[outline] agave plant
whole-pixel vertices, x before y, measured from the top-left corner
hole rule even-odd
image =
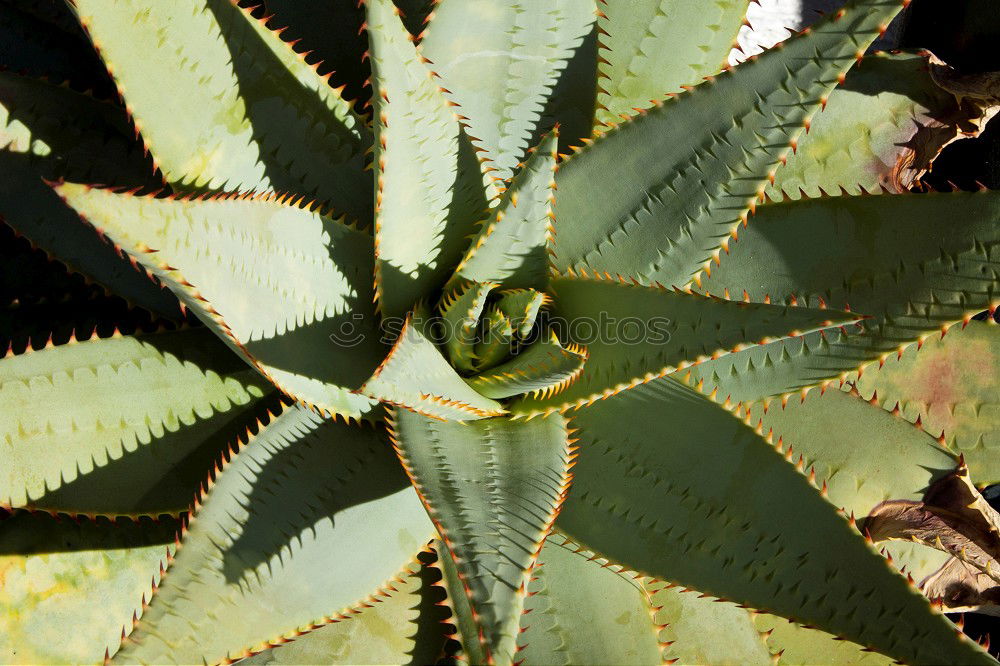
[[[228,0],[74,0],[73,9],[116,84],[120,101],[53,84],[71,71],[2,73],[5,184],[0,205],[10,227],[52,255],[45,256],[11,234],[8,281],[17,299],[0,374],[3,523],[0,581],[4,662],[97,661],[160,663],[431,663],[456,657],[473,663],[996,663],[942,614],[943,606],[977,609],[985,600],[922,594],[914,579],[942,572],[993,579],[989,529],[977,540],[948,520],[957,496],[982,500],[969,480],[998,481],[995,396],[996,329],[971,317],[997,305],[1000,196],[993,192],[910,193],[905,188],[970,113],[932,82],[920,54],[861,56],[907,1],[860,0],[739,67],[722,66],[746,13],[747,0],[652,0],[441,0],[437,4],[363,0],[371,107],[343,92],[365,86],[308,61],[268,18]],[[918,531],[893,509],[935,515],[949,525]],[[289,10],[317,22],[327,9],[304,2]],[[111,302],[91,280],[128,299]]]

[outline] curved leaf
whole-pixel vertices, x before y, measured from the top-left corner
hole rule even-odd
[[[441,317],[441,325],[444,330],[444,347],[453,366],[460,371],[472,371],[476,365],[475,348],[478,326],[488,296],[498,285],[492,282],[486,283],[473,283],[458,288],[443,297],[438,306]]]
[[[451,285],[466,279],[481,282],[496,282],[507,288],[522,288],[545,289],[548,277],[548,259],[547,248],[554,230],[552,226],[558,132],[554,130],[544,137],[531,153],[504,193],[499,203],[474,239],[451,279]]]
[[[372,243],[369,235],[272,196],[229,196],[207,199],[184,199],[139,197],[65,183],[57,191],[93,226],[107,235],[174,291],[185,304],[234,349],[285,392],[324,411],[356,419],[372,409],[374,401],[353,393],[381,360],[384,350],[380,343],[372,303]]]
[[[495,399],[500,399],[522,394],[545,397],[559,392],[572,383],[583,369],[587,358],[587,350],[573,345],[563,347],[554,335],[552,340],[535,342],[518,355],[510,360],[467,379],[467,383],[481,395]]]
[[[555,396],[521,398],[510,407],[513,414],[528,415],[581,406],[692,364],[778,337],[800,335],[804,332],[855,320],[853,315],[837,311],[730,301],[656,287],[649,287],[594,276],[596,278],[558,277],[551,280],[553,303],[550,322],[562,335],[588,348],[589,358],[578,380]]]
[[[529,336],[540,310],[550,300],[546,293],[529,289],[515,289],[500,292],[500,298],[497,302],[497,306],[510,320],[519,337],[525,338]]]
[[[601,30],[599,64],[598,122],[614,124],[648,107],[668,93],[680,91],[683,86],[700,84],[704,77],[717,74],[725,65],[747,12],[748,0],[718,0],[711,2],[700,0],[601,0],[598,24]]]
[[[993,663],[986,653],[957,636],[953,625],[904,579],[896,575],[799,472],[770,445],[718,406],[669,379],[642,385],[579,412],[572,424],[579,429],[581,451],[572,491],[559,517],[559,528],[584,545],[630,568],[803,622],[912,664]],[[632,423],[645,423],[641,430],[621,426]]]
[[[421,54],[427,58],[465,117],[474,142],[483,152],[496,179],[507,180],[524,156],[531,137],[538,125],[545,102],[559,75],[592,26],[595,18],[594,0],[552,0],[546,3],[527,0],[441,0],[434,9],[433,16],[420,47]]]
[[[435,419],[459,421],[481,419],[506,413],[504,408],[498,403],[477,393],[464,382],[421,328],[420,323],[408,318],[391,352],[358,392],[391,405],[397,405]]]
[[[99,0],[74,0],[78,14],[123,94],[135,122],[168,180],[188,187],[230,191],[289,191],[333,206],[337,212],[366,223],[371,216],[370,175],[365,173],[362,152],[371,140],[367,130],[345,101],[292,48],[231,0],[184,0],[180,6],[167,6],[153,0],[124,0],[110,4]],[[133,52],[136,46],[157,51],[156,58],[135,58]]]
[[[1000,445],[1000,408],[995,383],[1000,367],[1000,327],[984,322],[972,321],[962,329],[952,328],[947,335],[928,337],[921,346],[911,345],[901,355],[891,356],[881,369],[870,368],[857,379],[856,385],[861,395],[891,410],[898,406],[901,416],[911,422],[919,420],[929,433],[943,435],[949,447],[965,456],[978,482],[994,483],[1000,481],[1000,466],[997,461],[997,450]]]
[[[387,317],[402,317],[418,300],[428,297],[446,281],[468,245],[468,240],[487,205],[481,170],[454,114],[431,73],[423,63],[391,0],[365,0],[372,63],[376,121],[375,163],[376,167],[376,281],[381,310]]]
[[[476,369],[493,367],[510,356],[514,337],[514,330],[510,320],[498,307],[491,307],[484,316],[482,325],[483,339],[476,343],[474,351]]]
[[[319,417],[301,407],[294,407],[276,419],[231,460],[192,519],[172,565],[149,606],[113,658],[118,663],[191,663],[238,658],[268,647],[270,643],[336,619],[400,569],[434,532],[391,452],[380,427],[352,427]]]
[[[553,262],[560,271],[584,268],[677,286],[686,286],[719,250],[720,239],[735,231],[762,192],[770,174],[801,132],[804,123],[868,44],[902,6],[902,0],[860,0],[849,4],[845,14],[836,14],[813,27],[811,33],[794,37],[770,52],[662,104],[605,133],[561,165],[557,178],[556,227]]]
[[[273,390],[257,373],[236,358],[205,329],[84,341],[0,359],[0,400],[6,407],[0,418],[0,456],[5,462],[0,478],[0,501],[9,505],[78,514],[145,514],[176,513],[187,509],[195,493],[224,449],[263,413],[261,399]]]
[[[409,411],[397,410],[391,423],[398,454],[447,548],[441,554],[451,595],[465,599],[455,605],[462,642],[473,663],[509,663],[514,659],[519,624],[530,574],[567,489],[572,456],[564,421],[559,415],[522,422],[505,419],[442,423]]]
[[[747,402],[795,392],[836,379],[851,381],[863,365],[894,356],[904,347],[926,337],[937,336],[950,325],[1000,302],[1000,273],[997,269],[997,242],[1000,238],[1000,192],[841,197],[787,202],[762,207],[703,287],[713,293],[747,294],[748,298],[813,305],[822,303],[856,310],[874,316],[851,334],[848,330],[809,335],[708,362],[692,370],[692,382],[705,381],[706,392],[717,386],[719,398]]]
[[[543,666],[570,664],[577,666],[599,666],[607,664],[645,666],[662,660],[650,607],[640,582],[589,552],[583,551],[560,534],[555,533],[547,539],[533,571],[522,618],[517,657],[522,663]]]

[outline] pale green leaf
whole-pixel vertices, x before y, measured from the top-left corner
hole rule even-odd
[[[492,168],[491,175],[503,180],[509,179],[522,159],[540,120],[540,115],[560,73],[593,25],[595,17],[595,0],[550,0],[546,2],[531,0],[441,0],[434,10],[432,19],[420,47],[421,54],[426,57],[466,119],[469,133]]]
[[[581,411],[572,419],[582,446],[571,491],[559,517],[560,529],[582,544],[627,567],[745,605],[765,609],[849,639],[910,664],[995,663],[969,641],[956,637],[955,627],[903,578],[894,573],[808,481],[769,444],[717,405],[668,379],[645,384]],[[622,427],[643,422],[643,428]]]
[[[1000,445],[1000,404],[995,383],[1000,371],[1000,327],[984,322],[972,321],[963,329],[953,328],[943,337],[937,335],[929,336],[921,346],[911,345],[901,355],[891,356],[882,368],[870,367],[857,379],[857,388],[865,398],[872,399],[877,393],[877,402],[890,411],[898,405],[902,417],[910,421],[920,420],[924,428],[933,435],[943,434],[951,450],[965,455],[977,483],[1000,483],[998,452]]]
[[[444,346],[451,363],[457,370],[468,372],[473,370],[476,364],[475,347],[479,321],[485,307],[487,298],[498,285],[494,282],[472,283],[457,288],[443,297],[438,306],[438,310],[441,316],[440,324],[443,329]]]
[[[392,405],[397,405],[434,418],[460,421],[487,418],[505,413],[504,408],[498,403],[477,393],[467,385],[451,366],[422,327],[420,322],[408,318],[391,352],[361,388],[360,393]]]
[[[483,338],[476,343],[474,350],[476,362],[476,369],[493,367],[510,356],[514,337],[514,330],[510,320],[498,307],[491,307],[483,317],[482,330]]]
[[[436,584],[439,578],[431,565],[414,562],[403,569],[392,582],[390,588],[381,591],[368,600],[371,606],[340,620],[308,632],[288,643],[271,648],[239,662],[242,666],[259,665],[342,664],[346,666],[361,664],[434,664],[443,652],[446,639],[444,622],[447,611],[437,605],[445,593]]]
[[[552,131],[533,150],[521,170],[515,176],[497,206],[483,223],[482,228],[471,244],[450,282],[454,284],[466,280],[482,282],[495,282],[506,288],[523,288],[544,289],[548,279],[548,248],[553,230],[552,224],[558,132]]]
[[[533,572],[522,618],[518,657],[523,663],[541,666],[603,666],[608,664],[644,666],[661,662],[662,658],[647,597],[638,580],[590,552],[580,549],[561,534],[554,533],[546,541]]]
[[[392,424],[397,451],[447,548],[440,551],[451,596],[466,600],[455,604],[462,643],[472,663],[509,663],[514,659],[520,621],[531,571],[568,487],[571,452],[564,421],[559,415],[524,422],[507,419],[490,419],[461,423],[436,421],[410,411],[396,410]]]
[[[229,196],[207,199],[176,199],[132,196],[65,183],[58,191],[83,217],[164,282],[203,321],[283,391],[326,412],[356,418],[372,410],[374,401],[353,393],[383,358],[372,302],[372,237],[334,220],[272,196]]]
[[[353,427],[317,416],[302,407],[292,407],[238,452],[218,477],[203,504],[191,519],[173,563],[149,606],[114,657],[115,663],[213,663],[259,651],[272,642],[336,618],[340,612],[359,603],[400,569],[428,540],[434,531],[379,427]]]
[[[160,580],[160,570],[173,552],[173,536],[180,522],[122,519],[112,523],[104,519],[75,521],[64,516],[57,518],[41,513],[20,512],[0,520],[0,661],[6,664],[95,664],[103,661],[106,649],[118,644],[123,629],[131,623],[132,615]]]
[[[497,302],[497,306],[510,320],[518,336],[522,338],[528,337],[533,327],[540,310],[550,299],[545,293],[531,289],[516,289],[500,292],[500,298]]]
[[[561,165],[557,176],[556,227],[553,262],[559,270],[586,268],[672,286],[686,286],[719,250],[720,240],[738,228],[769,180],[768,176],[802,130],[803,125],[855,59],[902,6],[901,0],[863,0],[849,4],[844,16],[835,15],[752,62],[746,63],[607,131]]]
[[[168,180],[197,188],[232,191],[286,191],[318,200],[353,219],[367,223],[371,216],[370,175],[364,172],[363,151],[370,141],[370,133],[350,107],[292,48],[231,0],[183,0],[167,5],[155,0],[73,0],[78,14],[123,94],[135,122]],[[135,49],[155,52],[156,57],[135,57]]]
[[[836,194],[843,189],[851,194],[909,185],[937,154],[943,145],[959,133],[954,123],[963,120],[954,97],[939,87],[931,80],[926,59],[919,54],[869,54],[849,72],[844,82],[830,93],[826,107],[814,117],[808,133],[801,135],[796,153],[788,156],[787,163],[776,171],[775,183],[768,188],[767,196],[779,200],[786,196],[797,199],[803,196],[816,197],[823,193]]]
[[[446,98],[419,55],[391,0],[365,0],[372,65],[376,120],[375,165],[376,183],[376,281],[381,310],[388,317],[402,317],[419,300],[429,296],[447,280],[466,248],[475,225],[487,207],[482,174],[472,148]]]
[[[274,392],[271,386],[203,328],[183,331],[83,341],[0,359],[0,401],[6,406],[0,418],[0,456],[5,462],[0,473],[0,504],[76,514],[146,514],[175,513],[185,510],[220,455],[262,411],[258,399]]]
[[[692,382],[705,381],[705,392],[717,387],[719,401],[728,398],[735,404],[795,392],[833,380],[853,380],[860,366],[897,355],[900,349],[924,337],[940,336],[943,328],[1000,302],[1000,271],[997,267],[997,242],[1000,238],[1000,192],[975,192],[836,197],[817,200],[790,201],[762,207],[703,286],[714,294],[728,292],[735,298],[745,290],[754,301],[769,297],[772,301],[848,308],[874,317],[855,328],[809,335],[708,362],[692,370]]]
[[[747,11],[748,0],[601,0],[599,25],[603,32],[600,38],[599,84],[597,121],[616,123],[661,99],[668,93],[680,91],[682,86],[700,84],[704,77],[714,75],[724,67]]]
[[[581,406],[692,364],[769,340],[853,321],[854,315],[838,311],[730,301],[656,287],[649,287],[613,280],[564,276],[552,278],[550,290],[553,298],[551,312],[552,324],[561,336],[587,348],[589,358],[579,378],[562,392],[548,397],[525,397],[512,404],[511,412],[523,415]]]
[[[468,384],[480,394],[493,399],[500,399],[522,394],[544,397],[558,393],[573,382],[583,369],[588,356],[585,349],[572,345],[564,347],[554,335],[551,340],[541,340],[533,343],[507,362],[490,368],[466,380]]]

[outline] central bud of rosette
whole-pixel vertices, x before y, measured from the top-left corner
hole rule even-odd
[[[547,396],[562,390],[580,374],[587,359],[586,349],[573,344],[563,344],[546,323],[545,309],[550,298],[543,292],[525,288],[503,288],[498,283],[469,282],[447,291],[434,308],[421,303],[408,315],[388,356],[361,389],[361,393],[435,417],[453,420],[499,415],[507,412],[501,401],[521,395]]]

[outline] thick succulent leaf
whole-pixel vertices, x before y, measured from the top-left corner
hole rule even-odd
[[[177,301],[170,292],[149,280],[87,229],[79,225],[77,217],[42,180],[59,178],[136,187],[159,184],[161,180],[128,125],[125,113],[118,107],[64,87],[0,71],[0,169],[5,175],[0,181],[0,214],[9,225],[77,271],[96,280],[124,298],[157,313],[172,317],[181,316]]]
[[[417,322],[408,318],[403,329],[390,353],[358,392],[362,394],[386,403],[403,407],[436,419],[461,421],[487,418],[505,413],[504,408],[498,403],[477,393],[463,381]]]
[[[775,402],[765,411],[760,404],[741,414],[748,424],[758,429],[792,462],[815,478],[817,484],[826,484],[828,499],[837,507],[860,518],[866,516],[877,504],[890,499],[920,500],[930,484],[955,468],[956,458],[933,437],[900,418],[861,399],[857,394],[831,388],[825,392],[813,391],[803,399],[790,399],[785,406]]]
[[[180,523],[172,520],[155,523],[147,518],[135,523],[126,517],[114,523],[103,519],[80,521],[38,513],[18,512],[8,517],[0,517],[0,662],[12,664],[96,664],[103,660],[106,648],[117,644],[125,626],[130,624],[133,613],[159,582],[161,569],[173,551],[173,540]]]
[[[466,380],[469,385],[482,395],[490,398],[499,399],[525,394],[544,397],[558,393],[575,380],[583,369],[587,358],[587,350],[573,345],[563,346],[554,334],[551,340],[535,342],[509,361],[488,369]]]
[[[958,637],[948,619],[932,610],[927,600],[890,568],[782,455],[725,410],[670,379],[646,384],[580,411],[573,421],[582,446],[572,491],[559,517],[560,529],[582,544],[627,567],[717,596],[793,618],[909,663],[994,663],[983,651]],[[645,423],[642,429],[622,428],[622,424]]]
[[[501,296],[496,305],[510,320],[519,337],[528,337],[533,327],[540,310],[549,300],[548,296],[542,292],[529,289],[517,289],[501,292]]]
[[[74,0],[79,17],[119,86],[135,122],[168,180],[189,186],[231,191],[278,190],[316,199],[353,219],[367,222],[371,217],[370,175],[364,172],[363,151],[370,141],[368,131],[349,106],[292,48],[231,0],[188,0],[168,6],[154,0],[126,0],[110,3],[99,0]],[[156,58],[135,58],[134,48],[156,49]]]
[[[165,283],[201,319],[283,391],[326,412],[356,418],[371,410],[374,401],[353,393],[383,358],[372,303],[372,241],[369,235],[273,196],[227,196],[194,200],[135,196],[66,183],[57,190],[83,217]]]
[[[532,574],[521,624],[518,658],[522,663],[543,666],[570,664],[577,666],[599,666],[607,664],[644,666],[661,662],[662,658],[648,601],[639,581],[591,553],[581,550],[557,532],[547,539]]]
[[[491,307],[483,317],[482,330],[482,339],[476,343],[474,350],[476,362],[476,368],[490,368],[501,362],[511,354],[514,331],[511,321],[502,311],[495,307]]]
[[[772,339],[853,321],[855,317],[849,313],[820,309],[738,302],[606,279],[562,276],[551,279],[553,302],[551,323],[554,329],[562,328],[560,335],[586,347],[590,356],[578,380],[556,395],[522,398],[511,407],[512,413],[524,415],[581,406],[692,364]]]
[[[320,417],[298,405],[286,411],[238,452],[217,478],[203,505],[195,514],[157,594],[115,656],[116,663],[213,663],[246,655],[339,617],[339,612],[361,601],[413,557],[434,531],[394,457],[380,427],[353,427]]]
[[[725,64],[747,12],[748,0],[719,0],[712,2],[701,0],[600,0],[598,25],[601,29],[597,120],[601,123],[616,123],[661,99],[667,93],[680,91],[682,87],[701,83],[704,77],[717,74]]]
[[[1000,192],[842,197],[787,202],[763,207],[703,286],[713,293],[739,294],[744,290],[755,300],[768,296],[774,301],[847,307],[874,316],[860,328],[810,335],[709,362],[692,370],[693,382],[704,380],[706,392],[718,386],[719,400],[729,397],[734,404],[794,392],[836,378],[852,380],[861,365],[897,354],[900,349],[926,336],[938,335],[950,325],[1000,302],[1000,272],[997,268],[997,242],[1000,238]]]
[[[391,0],[365,0],[372,63],[376,121],[375,165],[377,182],[375,198],[376,222],[376,281],[381,310],[388,317],[402,317],[418,300],[429,296],[446,281],[467,247],[469,237],[487,205],[482,174],[472,148],[444,94],[418,54]]]
[[[260,398],[274,392],[270,385],[203,328],[184,331],[88,340],[0,359],[0,401],[6,406],[0,418],[0,457],[5,461],[0,477],[0,504],[76,514],[145,514],[176,513],[187,509],[197,489],[224,449],[263,413]]]
[[[415,561],[403,569],[388,588],[369,598],[370,606],[342,619],[299,636],[291,642],[276,646],[239,662],[241,665],[356,664],[435,664],[444,650],[446,610],[439,605],[444,594],[438,584],[440,578],[433,566]]]
[[[545,136],[535,148],[513,180],[471,244],[450,282],[454,284],[467,280],[482,282],[496,282],[506,288],[522,288],[545,289],[549,271],[547,249],[554,229],[552,225],[558,133],[554,131]]]
[[[868,56],[848,73],[844,82],[830,94],[826,107],[814,117],[808,132],[800,137],[797,150],[776,173],[775,183],[768,188],[767,195],[774,199],[820,196],[824,192],[834,194],[843,189],[852,194],[876,190],[883,186],[894,188],[907,186],[926,169],[945,143],[956,137],[958,130],[953,124],[962,119],[955,97],[935,85],[928,72],[926,59],[919,54],[879,54]]]
[[[492,176],[508,180],[522,159],[540,120],[540,115],[560,73],[590,30],[595,18],[595,0],[553,0],[547,3],[522,0],[441,0],[435,8],[432,20],[420,48],[421,54],[426,57],[466,119],[470,135],[492,168]]]
[[[890,410],[898,406],[901,416],[911,422],[921,421],[924,428],[934,435],[942,433],[949,447],[965,456],[978,483],[1000,483],[1000,464],[997,459],[1000,441],[1000,409],[995,382],[1000,373],[1000,327],[984,322],[972,321],[962,329],[952,328],[947,335],[928,337],[921,346],[910,346],[900,355],[891,356],[880,370],[872,366],[855,382],[861,395]]]
[[[495,663],[510,664],[514,659],[518,630],[530,574],[567,489],[572,455],[563,417],[557,415],[525,422],[497,418],[466,423],[440,422],[409,411],[396,410],[392,424],[397,451],[447,547],[440,556],[451,561],[444,568],[452,596],[465,597],[465,602],[456,605],[462,642],[474,663]]]
[[[559,167],[554,263],[561,270],[582,267],[626,275],[644,281],[683,286],[718,252],[720,240],[735,230],[753,206],[778,163],[801,132],[804,123],[871,40],[902,6],[901,0],[860,0],[817,26],[807,35],[796,36],[779,48],[668,101],[608,131]]]
[[[443,297],[438,307],[441,317],[441,325],[444,330],[444,347],[453,366],[458,370],[468,372],[473,370],[476,362],[475,347],[479,322],[489,295],[498,285],[492,281],[485,283],[472,283],[459,287]]]

